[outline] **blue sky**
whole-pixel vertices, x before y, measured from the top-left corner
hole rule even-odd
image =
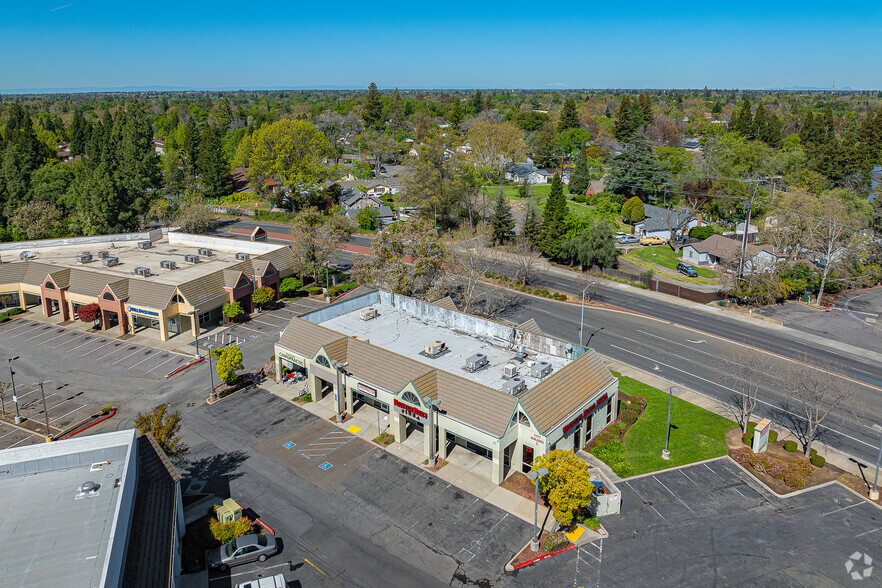
[[[775,3],[687,2],[577,2],[557,4],[487,1],[409,2],[291,1],[285,2],[169,1],[30,0],[23,2],[5,0],[0,25],[0,90],[35,88],[166,86],[201,88],[303,87],[336,86],[363,88],[374,80],[380,87],[511,88],[655,88],[684,87],[757,88],[803,86],[882,89],[882,9],[879,2],[779,2]]]

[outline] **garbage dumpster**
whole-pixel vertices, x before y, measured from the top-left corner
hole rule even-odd
[[[594,492],[591,499],[590,510],[597,517],[620,513],[621,504],[621,494],[618,488],[607,478],[603,474],[599,469],[593,468],[589,470],[591,482],[595,485]]]

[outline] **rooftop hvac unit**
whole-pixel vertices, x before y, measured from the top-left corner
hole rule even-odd
[[[109,257],[110,257],[110,252],[105,250],[98,252],[98,257],[101,259],[105,259]]]
[[[186,262],[191,263],[199,263],[200,259],[198,255],[191,254],[187,254],[184,258]]]
[[[235,254],[235,259],[237,260],[244,261],[249,259],[249,255],[243,252],[239,252]]]
[[[517,345],[516,350],[516,358],[521,360],[525,358],[526,356],[526,350],[524,345]]]
[[[198,254],[202,256],[208,257],[212,257],[213,253],[212,249],[208,248],[199,248],[198,250]]]
[[[176,269],[176,264],[174,261],[168,260],[161,260],[160,265],[163,269],[172,270]]]
[[[518,371],[517,364],[509,363],[504,366],[503,371],[503,376],[509,378],[513,378],[517,375]]]
[[[83,263],[87,263],[92,261],[92,257],[91,253],[87,252],[84,252],[77,256],[77,262],[83,264]]]
[[[466,362],[465,369],[468,371],[473,372],[489,364],[489,361],[486,355],[482,353],[477,353],[467,359]]]
[[[551,373],[552,367],[550,363],[543,361],[536,361],[531,367],[531,374],[533,377],[541,379]]]
[[[152,248],[152,242],[148,240],[149,241],[141,241],[137,243],[137,245],[138,249],[142,249],[143,250]]]
[[[371,320],[377,317],[379,312],[374,308],[368,308],[360,311],[359,318],[364,321]]]
[[[148,277],[152,274],[151,273],[150,269],[147,267],[139,266],[134,269],[134,273],[137,275],[144,277]]]
[[[510,395],[516,395],[525,390],[526,388],[526,382],[522,378],[518,377],[512,377],[512,378],[503,383],[502,391]]]
[[[31,251],[27,250],[29,251],[22,251],[20,254],[20,259],[25,261],[30,260],[35,258],[35,254]]]
[[[426,345],[424,349],[425,354],[430,355],[436,355],[440,353],[445,350],[446,346],[444,341],[437,340],[433,342]]]
[[[108,267],[112,267],[118,265],[119,261],[118,257],[112,256],[108,256],[104,258],[103,257],[102,262],[103,266]]]

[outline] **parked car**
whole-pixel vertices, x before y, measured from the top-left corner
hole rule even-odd
[[[210,551],[208,561],[211,568],[223,571],[230,567],[255,561],[265,561],[268,557],[277,553],[278,549],[275,535],[247,534]]]
[[[648,237],[644,237],[639,240],[640,244],[645,246],[652,245],[659,245],[664,244],[668,241],[660,237],[656,236],[650,236]]]
[[[619,244],[627,244],[636,243],[640,241],[640,239],[633,235],[626,235],[618,236],[617,240]]]
[[[679,262],[676,267],[677,271],[689,277],[698,277],[698,273],[696,269],[691,265],[683,262]]]
[[[277,575],[252,580],[237,584],[235,588],[287,588],[287,583],[283,574],[275,574]]]

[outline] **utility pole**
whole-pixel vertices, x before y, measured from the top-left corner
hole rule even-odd
[[[746,252],[752,211],[754,204],[754,200],[756,196],[756,189],[754,185],[758,185],[759,180],[748,179],[749,189],[749,194],[746,206],[746,220],[742,239],[741,250],[739,258],[737,276],[740,281],[743,277]]]

